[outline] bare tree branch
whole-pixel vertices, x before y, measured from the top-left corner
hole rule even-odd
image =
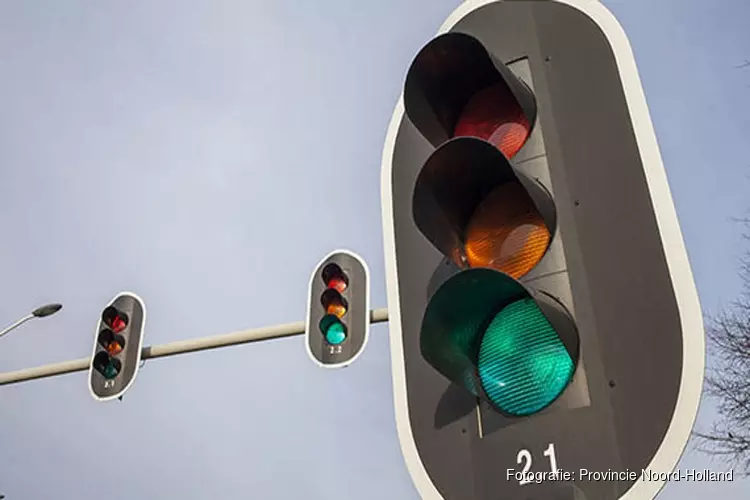
[[[740,296],[715,316],[707,319],[706,324],[707,341],[714,364],[707,372],[705,383],[705,394],[716,400],[719,419],[709,431],[696,431],[692,434],[697,440],[699,450],[722,459],[739,468],[744,475],[750,476],[750,250],[740,261],[740,275],[743,285]],[[750,218],[734,219],[742,223],[750,230]],[[750,232],[744,232],[743,237],[750,241]]]

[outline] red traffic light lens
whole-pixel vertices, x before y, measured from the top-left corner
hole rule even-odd
[[[322,269],[321,276],[327,288],[335,290],[342,294],[348,286],[348,278],[341,268],[336,263],[330,263]]]
[[[329,280],[327,284],[328,288],[334,289],[339,292],[343,292],[347,287],[347,283],[342,277],[336,276]]]
[[[114,318],[113,319],[111,325],[113,331],[118,332],[122,331],[127,325],[126,321],[121,318],[123,317],[118,316]]]
[[[479,91],[470,99],[461,112],[454,130],[454,137],[464,136],[477,137],[486,140],[494,145],[509,159],[516,155],[526,142],[530,134],[531,126],[523,110],[517,100],[504,83],[499,83]]]
[[[114,333],[118,333],[124,330],[128,324],[128,317],[126,314],[112,306],[108,306],[102,313],[102,320]]]

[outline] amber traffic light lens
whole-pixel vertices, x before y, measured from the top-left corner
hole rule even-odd
[[[113,356],[118,354],[122,352],[123,348],[122,344],[118,341],[115,340],[108,344],[107,348],[106,348],[108,353]]]
[[[494,145],[509,159],[516,155],[526,142],[530,134],[531,125],[519,103],[504,83],[498,83],[476,93],[468,102],[462,110],[454,130],[454,137],[464,136],[477,137],[486,140]]]
[[[326,309],[326,313],[328,314],[332,314],[340,318],[345,315],[346,311],[346,308],[342,305],[344,304],[337,304],[331,303]]]
[[[98,340],[99,343],[112,357],[122,352],[125,346],[125,340],[123,336],[115,334],[110,329],[104,329],[99,333]]]
[[[343,317],[347,311],[348,305],[346,301],[336,290],[331,288],[326,290],[321,297],[321,303],[326,312],[326,314],[333,315],[339,318]]]
[[[511,182],[499,186],[478,206],[471,218],[466,230],[464,247],[467,264],[471,267],[489,267],[505,273],[515,278],[519,278],[526,274],[541,260],[549,245],[551,238],[550,232],[530,197],[519,183]]]

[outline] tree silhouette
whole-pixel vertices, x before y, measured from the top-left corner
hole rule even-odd
[[[721,458],[739,468],[745,475],[750,475],[750,248],[740,261],[740,274],[742,281],[742,290],[739,297],[713,317],[708,318],[706,326],[707,341],[712,362],[707,370],[705,381],[705,392],[708,397],[717,400],[718,421],[714,422],[710,431],[692,433],[697,439],[699,449],[704,452]],[[750,230],[750,219],[740,220]],[[744,239],[750,242],[750,233],[745,233]]]

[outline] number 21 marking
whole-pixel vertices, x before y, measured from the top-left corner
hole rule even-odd
[[[526,449],[520,449],[517,455],[517,464],[521,465],[523,462],[523,468],[521,472],[521,478],[519,481],[520,486],[532,483],[531,473],[529,474],[532,464],[532,455],[530,451]],[[544,456],[548,457],[550,464],[550,469],[553,474],[558,472],[557,462],[554,444],[550,443],[543,453]]]

